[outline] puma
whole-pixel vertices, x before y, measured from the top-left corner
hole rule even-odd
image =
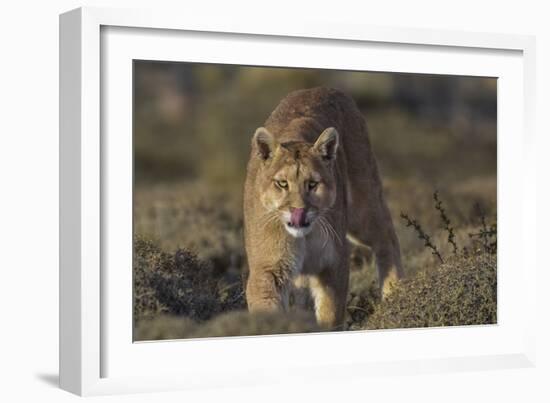
[[[371,148],[365,120],[352,99],[340,91],[326,88],[315,88],[292,92],[283,99],[271,114],[263,126],[257,129],[253,135],[244,190],[244,221],[245,243],[249,272],[246,288],[247,303],[250,312],[288,310],[290,291],[297,286],[309,288],[314,304],[317,323],[325,328],[342,329],[348,290],[350,242],[373,249],[381,291],[386,295],[392,283],[403,276],[399,244],[385,199],[375,157]]]

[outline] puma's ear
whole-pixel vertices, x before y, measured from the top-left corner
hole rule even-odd
[[[256,131],[253,137],[253,144],[256,148],[258,154],[262,160],[266,160],[270,158],[275,148],[275,140],[272,134],[264,127],[259,127]]]
[[[324,130],[320,135],[316,141],[313,147],[322,157],[325,160],[329,161],[335,159],[339,143],[339,135],[336,129],[331,127]]]

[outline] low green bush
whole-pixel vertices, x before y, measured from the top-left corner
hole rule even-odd
[[[365,329],[405,328],[493,324],[497,322],[497,274],[496,255],[485,253],[479,253],[468,256],[460,256],[449,260],[439,266],[420,271],[413,277],[397,284],[387,298],[381,302],[368,319]]]
[[[245,304],[244,293],[241,278],[237,278],[228,283],[225,273],[216,270],[213,265],[203,262],[190,252],[181,248],[173,254],[164,252],[152,242],[136,236],[134,244],[134,319],[136,323],[145,318],[149,318],[161,314],[185,316],[195,321],[205,321],[224,311],[244,308]]]

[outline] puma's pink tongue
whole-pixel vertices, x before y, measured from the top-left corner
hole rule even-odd
[[[304,208],[296,208],[291,210],[291,222],[292,226],[297,227],[305,226],[306,222],[306,213]]]

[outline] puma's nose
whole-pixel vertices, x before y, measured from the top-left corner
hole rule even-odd
[[[290,221],[290,226],[293,227],[304,227],[309,225],[306,221],[306,209],[304,208],[291,208],[290,210],[291,214]]]

